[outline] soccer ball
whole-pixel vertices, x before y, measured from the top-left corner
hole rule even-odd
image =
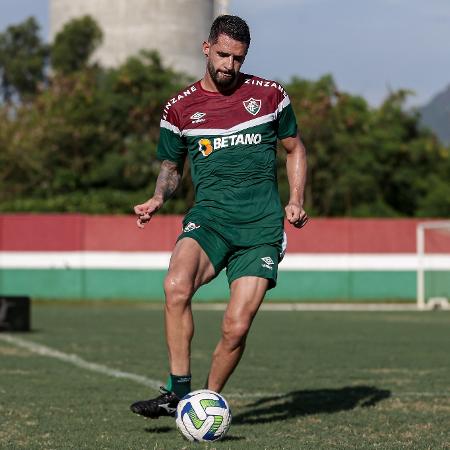
[[[218,440],[224,437],[230,426],[231,422],[231,411],[227,402],[220,394],[210,390],[197,390],[188,394],[181,399],[177,407],[176,418],[176,424],[181,433],[190,441],[198,441],[209,442]]]

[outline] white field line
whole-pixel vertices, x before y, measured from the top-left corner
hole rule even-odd
[[[373,303],[337,303],[317,302],[313,303],[299,302],[282,302],[267,300],[260,307],[260,311],[267,311],[281,312],[285,311],[296,312],[303,312],[307,311],[316,312],[342,311],[355,312],[366,312],[370,311],[377,312],[403,311],[416,312],[422,312],[430,309],[418,309],[416,303],[385,303],[381,302]],[[225,311],[229,302],[212,302],[194,301],[191,308],[195,311]],[[148,310],[162,310],[164,306],[164,302],[150,302],[146,303],[140,303],[135,305],[136,308]]]
[[[364,312],[371,311],[383,312],[396,311],[420,311],[417,307],[416,303],[345,303],[305,303],[301,302],[283,303],[267,301],[260,306],[260,311],[326,311],[347,311],[351,312],[360,311]],[[220,311],[224,311],[229,303],[209,303],[193,302],[193,310]]]
[[[77,367],[117,378],[130,380],[147,387],[157,390],[164,384],[163,382],[143,376],[128,372],[117,370],[104,365],[88,362],[78,356],[79,355],[65,353],[60,351],[19,337],[6,334],[0,334],[0,339],[8,343],[27,350],[42,356],[53,358],[65,362],[69,363]],[[226,393],[226,397],[231,398],[264,398],[268,397],[272,398],[277,397],[282,398],[288,396],[288,394],[279,392],[248,392],[240,393],[237,392],[233,393]],[[450,392],[405,392],[401,393],[392,393],[392,396],[399,397],[450,397]]]
[[[164,385],[164,382],[149,378],[139,375],[114,369],[101,364],[89,362],[74,354],[70,354],[62,352],[61,351],[14,336],[6,334],[0,334],[0,339],[16,346],[23,348],[39,355],[57,359],[61,361],[69,363],[77,367],[113,377],[131,380],[148,387],[158,390],[160,386]]]
[[[339,303],[323,303],[325,304],[317,303],[279,303],[267,303],[262,305],[260,310],[271,311],[346,311],[353,312],[360,311],[364,312],[373,311],[381,312],[398,311],[417,311],[417,305],[414,303],[406,304],[408,303],[369,303],[365,304]]]
[[[146,270],[166,270],[170,260],[171,252],[123,252],[107,251],[97,252],[93,251],[57,252],[11,252],[5,251],[0,253],[0,268],[7,269],[123,269]],[[334,270],[338,271],[361,270],[386,271],[416,271],[419,265],[419,257],[415,254],[404,253],[394,254],[313,254],[287,253],[279,267],[279,271],[287,271]],[[446,254],[436,254],[423,257],[423,265],[426,270],[450,270],[450,255]]]

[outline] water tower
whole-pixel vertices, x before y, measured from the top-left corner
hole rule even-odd
[[[227,12],[228,0],[50,0],[50,37],[52,41],[68,20],[88,14],[98,22],[104,33],[103,43],[93,58],[105,67],[114,67],[125,61],[128,56],[135,54],[142,49],[154,49],[158,50],[165,64],[199,78],[204,74],[204,57],[201,51],[201,43],[207,38],[212,21],[216,16]]]

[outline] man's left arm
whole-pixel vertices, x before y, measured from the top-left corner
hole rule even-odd
[[[290,196],[289,201],[285,209],[287,220],[293,225],[298,228],[303,227],[308,222],[308,217],[303,208],[304,198],[304,190],[305,186],[307,169],[306,152],[305,148],[298,134],[296,136],[284,138],[281,142],[287,153],[286,166],[288,179],[290,190]]]

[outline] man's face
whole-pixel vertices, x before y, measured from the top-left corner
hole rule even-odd
[[[204,41],[203,48],[204,53],[207,57],[207,69],[210,76],[216,85],[221,90],[225,90],[233,87],[237,81],[237,77],[246,55],[248,47],[246,44],[236,40],[224,34],[220,34],[216,43],[212,44]]]

